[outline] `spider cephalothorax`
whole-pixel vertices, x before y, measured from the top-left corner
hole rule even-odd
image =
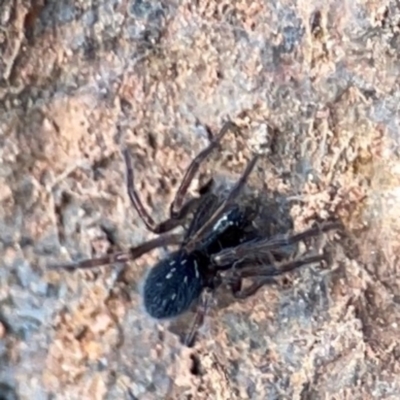
[[[324,223],[293,236],[266,237],[257,230],[253,223],[254,211],[239,205],[237,199],[244,187],[248,177],[256,165],[259,155],[253,156],[240,177],[223,199],[212,192],[212,179],[200,192],[200,196],[183,202],[189,186],[201,164],[218,145],[228,130],[237,131],[237,127],[229,121],[211,141],[208,147],[196,156],[187,170],[170,208],[170,218],[157,225],[145,209],[134,184],[134,175],[131,158],[127,149],[122,150],[126,166],[128,194],[134,207],[148,229],[159,237],[132,248],[127,252],[121,252],[62,266],[69,269],[90,268],[112,263],[133,260],[158,247],[174,245],[179,247],[151,268],[145,277],[142,289],[143,305],[149,315],[157,319],[162,319],[175,317],[187,311],[193,303],[199,302],[198,312],[193,328],[188,337],[187,344],[191,343],[198,326],[202,323],[207,306],[201,297],[205,289],[214,290],[222,284],[227,284],[236,298],[244,298],[252,295],[263,286],[272,282],[274,276],[291,271],[301,266],[322,261],[325,257],[319,254],[296,260],[285,261],[287,247],[308,238],[340,227],[339,223]],[[183,225],[189,217],[191,222],[183,235],[169,233],[175,228]],[[241,287],[244,278],[251,280],[251,284],[245,288]]]

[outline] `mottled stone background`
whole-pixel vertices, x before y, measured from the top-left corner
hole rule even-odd
[[[400,91],[400,2],[392,0],[145,1],[111,0],[0,0],[0,399],[400,399],[400,382],[399,155]],[[300,270],[244,302],[225,301],[219,295],[194,348],[184,348],[179,342],[179,324],[155,324],[141,310],[138,287],[146,269],[163,254],[158,250],[128,265],[74,273],[48,270],[49,265],[130,247],[152,237],[129,204],[124,185],[124,168],[119,150],[121,141],[127,143],[133,154],[138,186],[146,205],[159,221],[165,216],[179,181],[192,157],[208,144],[205,126],[216,132],[229,117],[241,127],[243,134],[224,139],[223,150],[202,169],[203,176],[217,170],[221,177],[237,178],[255,147],[262,146],[266,153],[251,180],[261,194],[289,205],[280,216],[291,219],[296,231],[306,228],[317,218],[341,217],[347,230],[347,236],[332,238],[332,262],[327,269],[314,266]]]

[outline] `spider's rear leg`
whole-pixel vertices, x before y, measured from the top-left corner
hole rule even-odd
[[[229,131],[239,132],[238,127],[232,122],[228,120],[223,126],[217,136],[214,137],[206,148],[199,153],[192,161],[187,170],[184,176],[174,199],[170,207],[170,217],[174,219],[180,218],[181,214],[182,204],[185,196],[192,180],[199,169],[201,165],[214,150],[218,148],[219,144],[224,136]]]
[[[76,269],[90,269],[106,265],[117,263],[123,263],[134,260],[155,249],[160,247],[180,244],[182,239],[181,235],[177,234],[167,234],[148,241],[138,246],[130,248],[129,250],[105,255],[101,257],[84,260],[65,264],[49,266],[50,269],[66,269],[72,271]]]
[[[202,292],[196,311],[196,314],[194,318],[190,329],[188,333],[185,338],[184,343],[187,347],[193,347],[198,331],[202,326],[209,310],[212,298],[212,291],[207,289]]]
[[[253,295],[263,286],[269,284],[277,284],[273,277],[289,272],[306,265],[320,262],[326,260],[326,254],[316,255],[297,260],[295,260],[282,264],[278,267],[272,264],[266,265],[261,264],[255,265],[243,266],[238,269],[231,269],[223,278],[223,282],[231,287],[233,295],[237,298],[243,299]],[[252,284],[246,288],[242,290],[242,284],[244,278],[252,278],[253,280]]]
[[[219,267],[217,268],[235,263],[239,260],[249,263],[252,261],[257,261],[262,254],[263,258],[266,255],[283,256],[287,255],[287,249],[300,242],[327,232],[341,229],[342,225],[338,222],[327,222],[315,226],[299,233],[287,236],[288,235],[280,235],[275,237],[252,241],[246,242],[235,247],[222,250],[216,254],[212,256],[212,262]]]
[[[238,277],[235,280],[230,282],[229,284],[231,287],[232,293],[236,299],[244,299],[253,295],[262,287],[266,285],[273,284],[278,284],[273,278],[269,277],[264,277],[255,279],[249,286],[243,289],[242,286],[242,278]]]

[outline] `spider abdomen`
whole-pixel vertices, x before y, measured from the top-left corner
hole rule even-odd
[[[173,253],[167,258],[162,260],[153,267],[145,278],[143,289],[143,301],[146,312],[154,318],[159,319],[171,318],[179,315],[186,311],[196,299],[198,299],[204,286],[200,270],[198,257],[193,253],[188,254],[182,250]]]

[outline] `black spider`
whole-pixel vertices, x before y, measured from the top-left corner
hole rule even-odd
[[[209,295],[222,284],[227,284],[236,298],[245,298],[252,295],[263,286],[274,282],[272,277],[295,269],[304,265],[322,261],[325,257],[319,254],[297,260],[283,261],[287,256],[288,247],[308,238],[339,227],[338,223],[325,223],[292,236],[284,235],[271,238],[263,237],[253,223],[255,214],[254,207],[242,206],[236,201],[260,155],[255,155],[248,164],[243,173],[224,199],[212,192],[212,179],[200,191],[200,196],[184,202],[184,198],[191,182],[201,164],[219,144],[224,135],[230,130],[238,132],[238,128],[229,121],[211,141],[208,147],[198,154],[191,163],[170,206],[170,217],[164,222],[157,224],[145,209],[134,186],[134,175],[131,158],[127,149],[122,150],[126,168],[128,196],[148,230],[161,236],[130,249],[126,252],[120,252],[61,266],[58,268],[77,269],[98,267],[102,265],[133,260],[156,248],[171,245],[178,245],[178,249],[157,263],[146,276],[143,287],[143,301],[145,309],[149,315],[157,319],[173,318],[187,311],[194,302],[198,301],[198,311],[192,327],[186,340],[188,346],[192,343],[198,327],[202,324],[208,305]],[[175,228],[184,224],[190,214],[193,214],[189,226],[183,235],[167,233]],[[245,278],[253,279],[251,285],[244,289],[241,282]]]

